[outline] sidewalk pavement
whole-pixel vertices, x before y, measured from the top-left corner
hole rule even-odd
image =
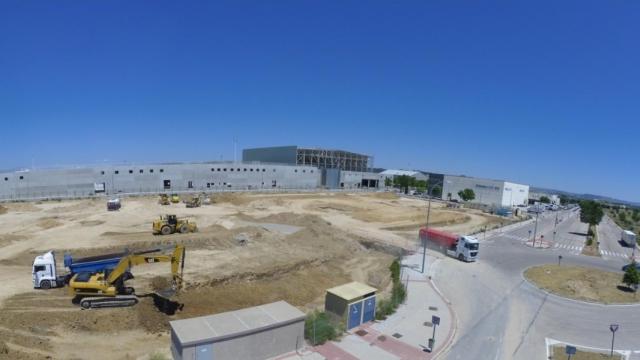
[[[439,258],[427,255],[425,274],[421,274],[422,253],[418,252],[404,258],[402,262],[402,269],[401,278],[407,285],[407,298],[404,304],[398,307],[397,311],[385,320],[365,324],[348,332],[341,341],[329,342],[313,349],[328,359],[408,359],[434,359],[450,346],[455,333],[456,321],[453,311],[448,303],[430,279],[428,275],[434,272]],[[427,352],[428,340],[433,334],[432,315],[440,317],[440,324],[436,329],[434,352]]]

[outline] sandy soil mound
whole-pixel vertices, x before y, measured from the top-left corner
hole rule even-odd
[[[4,214],[8,212],[8,209],[5,207],[1,205],[0,206],[0,215]]]
[[[47,217],[49,218],[44,218],[38,221],[37,224],[40,228],[44,230],[49,229],[63,225],[61,224],[63,223],[59,221],[57,217]]]

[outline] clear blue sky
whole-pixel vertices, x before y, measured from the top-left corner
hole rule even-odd
[[[513,180],[533,185],[602,194],[639,202],[640,64],[640,2],[634,1],[437,1],[394,2],[390,1],[39,1],[11,0],[0,4],[0,153],[0,168],[96,163],[103,161],[147,162],[233,159],[233,137],[238,138],[238,148],[289,144],[340,148],[374,154],[376,166],[417,169]]]

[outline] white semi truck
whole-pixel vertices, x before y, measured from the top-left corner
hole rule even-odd
[[[636,234],[628,230],[623,230],[621,234],[621,241],[630,247],[635,247],[637,242],[637,239]]]

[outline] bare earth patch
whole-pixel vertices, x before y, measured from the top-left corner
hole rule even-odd
[[[623,274],[598,270],[598,269],[575,266],[562,266],[547,264],[548,265],[535,266],[526,270],[524,274],[525,278],[537,286],[554,294],[572,299],[609,304],[622,303],[635,303],[640,302],[640,295],[629,290],[621,282]]]

